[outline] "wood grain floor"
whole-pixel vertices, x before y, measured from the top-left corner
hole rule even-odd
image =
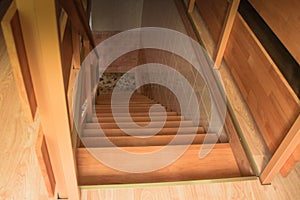
[[[81,190],[82,195],[81,200],[123,200],[132,199],[137,200],[141,199],[146,200],[159,200],[176,199],[180,200],[187,199],[191,200],[198,199],[211,199],[216,200],[239,199],[243,199],[263,200],[267,199],[278,200],[295,200],[300,198],[300,162],[287,178],[282,178],[279,174],[271,185],[262,186],[258,180],[235,182],[220,183],[200,184],[193,185],[171,186],[158,187],[138,188],[107,189],[98,189]]]

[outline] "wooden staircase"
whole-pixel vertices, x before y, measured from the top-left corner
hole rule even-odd
[[[147,183],[211,179],[241,177],[240,171],[229,143],[217,143],[206,157],[202,159],[199,158],[199,151],[206,135],[206,143],[213,143],[218,139],[215,133],[206,133],[203,127],[195,127],[192,121],[186,119],[175,112],[167,111],[167,119],[162,129],[155,135],[151,137],[133,137],[136,136],[150,136],[152,129],[147,127],[137,130],[133,130],[132,136],[128,135],[119,128],[113,118],[111,108],[111,93],[107,94],[102,94],[96,99],[95,111],[92,120],[86,124],[81,138],[81,144],[77,151],[77,160],[79,180],[79,185],[97,185]],[[91,148],[96,152],[107,152],[111,147],[105,142],[105,138],[99,134],[99,130],[97,130],[98,122],[107,138],[117,146],[126,151],[140,153],[156,151],[166,145],[174,138],[176,134],[182,139],[173,144],[170,148],[174,148],[174,151],[182,145],[186,145],[189,138],[194,137],[192,143],[181,157],[173,163],[166,167],[152,172],[144,173],[131,173],[119,171],[106,166],[91,155],[85,147]],[[148,113],[150,106],[157,103],[141,94],[135,93],[130,100],[130,113],[133,121],[137,124],[143,126],[147,125],[150,121]],[[132,127],[124,113],[125,108],[122,102],[119,106],[119,116],[122,124],[128,128]],[[154,112],[153,123],[159,123],[162,119],[161,112]],[[177,133],[180,123],[183,128],[181,132]],[[130,163],[130,165],[135,166],[139,164],[137,160],[136,163]],[[196,137],[192,132],[196,128],[197,132]]]

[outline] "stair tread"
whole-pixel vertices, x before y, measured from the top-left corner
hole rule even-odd
[[[143,103],[137,104],[131,103],[130,102],[129,107],[150,107],[156,104],[154,103]],[[105,104],[101,105],[95,105],[96,108],[107,108],[111,107],[111,104]],[[126,107],[129,105],[127,104],[123,103],[125,104],[120,104],[114,105],[117,107]]]
[[[219,144],[219,143],[214,146],[212,150],[205,158],[201,159],[199,157],[199,150],[204,145],[198,144],[190,145],[185,153],[180,158],[170,165],[156,171],[145,173],[129,173],[116,170],[106,166],[97,160],[84,148],[77,148],[77,159],[79,178],[79,185],[102,184],[121,184],[140,183],[163,182],[176,181],[195,180],[219,178],[239,177],[241,175],[230,146],[228,143]],[[141,153],[143,152],[156,151],[162,147],[157,146],[149,146],[145,147],[127,147],[121,148],[127,151],[137,152]],[[92,148],[94,152],[100,151],[103,153],[108,154],[113,158],[119,159],[111,150],[111,148]],[[151,165],[151,160],[145,163],[138,160],[128,164],[124,159],[119,163],[121,164],[125,163],[133,167],[138,167],[142,164],[147,165]],[[174,148],[174,153],[177,148],[181,148],[180,144],[179,146],[172,146],[169,148]]]
[[[132,112],[149,112],[150,107],[129,107],[129,111]],[[96,112],[105,113],[111,113],[112,111],[111,107],[105,107],[99,108],[101,107],[95,107]],[[115,107],[117,108],[116,112],[121,113],[128,112],[128,107]],[[154,112],[156,111],[154,110],[153,110]]]
[[[164,117],[160,116],[154,116],[151,118],[148,116],[129,117],[119,117],[118,115],[118,120],[122,121],[123,122],[127,122],[131,120],[137,122],[148,122],[152,120],[153,121],[160,121],[164,119]],[[92,120],[92,122],[115,122],[114,119],[114,117],[93,117]],[[179,121],[184,119],[184,117],[182,116],[167,116],[166,119],[166,121]]]
[[[143,138],[139,137],[126,136],[108,137],[109,138],[103,137],[82,137],[81,139],[85,147],[110,147],[111,143],[106,139],[108,139],[117,146],[119,147],[123,147],[144,146],[161,146],[169,144],[175,137],[176,136],[176,141],[172,141],[172,145],[181,145],[193,143],[194,144],[202,144],[205,138],[206,143],[216,143],[217,140],[218,142],[218,138],[216,134],[185,134],[183,135],[157,135],[150,137]]]
[[[137,116],[149,116],[149,112],[140,112],[136,113],[130,113],[132,117]],[[112,113],[94,113],[94,116],[102,117],[106,117],[113,116]],[[161,116],[165,113],[163,112],[153,112],[150,114],[157,116]],[[175,112],[164,112],[168,115],[166,116],[177,116],[177,113]],[[124,113],[113,113],[117,116],[121,117],[125,115],[128,116]]]
[[[190,126],[194,126],[192,121],[185,120],[183,121],[168,121],[164,122],[164,127],[175,127],[184,126],[182,127]],[[115,123],[86,123],[85,125],[85,129],[96,128],[100,127],[98,126],[100,125],[102,129],[109,128],[119,128],[119,126]],[[127,128],[133,127],[136,125],[142,126],[146,126],[150,124],[149,122],[138,122],[134,123],[130,122],[121,122],[120,125]],[[155,121],[150,123],[153,124],[153,128],[155,128],[159,126],[163,122],[158,122]]]
[[[196,129],[197,131],[197,133],[204,133],[204,128],[202,127],[181,127],[181,132],[178,132],[179,129],[177,128],[162,128],[156,135],[164,134],[168,135],[181,134],[187,134],[195,132],[194,130]],[[130,133],[133,135],[139,136],[148,135],[152,133],[152,129],[150,128],[140,128],[138,129],[130,129]],[[127,134],[123,131],[119,129],[102,129],[102,130],[106,135],[107,136],[127,136]],[[100,135],[100,130],[96,129],[84,129],[82,137],[96,137]]]

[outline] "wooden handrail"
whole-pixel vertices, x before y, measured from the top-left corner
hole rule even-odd
[[[86,13],[85,12],[81,1],[79,0],[61,0],[59,1],[62,7],[66,12],[75,28],[83,35],[85,35],[88,39],[92,47],[95,48],[95,43],[92,32],[89,25]]]

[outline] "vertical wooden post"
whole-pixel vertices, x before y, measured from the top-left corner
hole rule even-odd
[[[262,184],[269,184],[278,173],[295,150],[295,148],[299,145],[300,137],[300,114],[295,121],[291,128],[285,137],[267,165],[261,174],[260,177]]]
[[[81,64],[80,47],[80,36],[78,32],[73,28],[72,29],[72,38],[73,54],[73,65],[75,69],[80,69]]]
[[[195,0],[191,0],[189,1],[188,12],[191,13],[192,13],[195,5]]]
[[[220,66],[222,61],[225,50],[229,37],[234,21],[238,8],[240,0],[232,0],[229,7],[225,21],[223,25],[223,28],[220,36],[216,50],[214,59],[215,61],[215,66],[218,70]]]
[[[91,83],[91,67],[89,66],[86,66],[84,70],[85,70],[86,82],[86,86],[85,90],[87,91],[86,95],[87,94],[86,98],[87,100],[87,113],[86,117],[87,121],[91,121],[92,119],[92,103],[91,90],[92,92]],[[85,39],[84,42],[84,52],[85,58],[87,57],[90,51],[90,45],[89,40]],[[89,62],[90,66],[92,64],[92,62]]]
[[[77,181],[76,167],[75,163],[74,154],[72,147],[71,135],[64,82],[63,78],[59,36],[58,26],[56,16],[55,0],[29,0],[25,1],[21,0],[16,0],[17,6],[20,16],[20,20],[23,33],[25,46],[27,54],[35,92],[41,120],[52,166],[56,182],[56,190],[61,198],[66,198],[74,200],[80,199]]]

